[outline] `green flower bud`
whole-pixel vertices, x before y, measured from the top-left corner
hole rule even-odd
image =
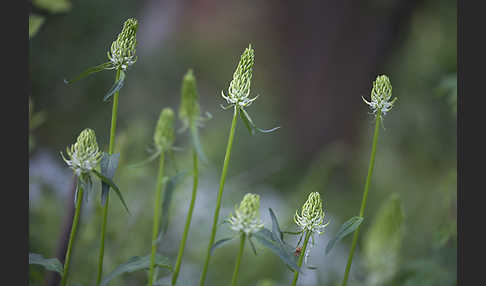
[[[373,83],[373,87],[371,93],[371,102],[366,101],[363,97],[364,102],[370,106],[374,114],[379,114],[386,115],[386,113],[392,109],[394,103],[397,99],[396,97],[390,101],[392,94],[392,87],[391,83],[389,79],[386,75],[377,76],[377,78]]]
[[[263,228],[263,224],[260,219],[259,210],[260,206],[259,195],[248,193],[245,196],[239,206],[235,206],[235,215],[230,217],[229,221],[232,229],[238,232],[242,232],[248,235],[254,233]]]
[[[170,108],[164,108],[161,112],[155,131],[154,136],[154,142],[157,148],[162,152],[166,151],[171,148],[173,143],[175,139],[174,132],[174,111]]]
[[[228,96],[226,96],[222,90],[222,95],[227,101],[231,105],[235,105],[243,107],[250,105],[257,97],[250,99],[249,98],[251,82],[253,65],[254,65],[254,51],[250,44],[248,48],[244,51],[239,62],[234,74],[228,90]]]
[[[125,71],[127,68],[136,62],[137,58],[135,55],[136,49],[136,35],[138,24],[137,20],[131,18],[125,21],[123,28],[117,39],[113,42],[111,46],[110,51],[108,51],[108,57],[112,64],[114,69],[120,69]]]
[[[195,126],[200,118],[200,109],[198,101],[199,97],[197,92],[196,81],[192,69],[189,69],[183,79],[181,97],[181,104],[179,110],[179,117],[183,123],[184,126],[183,129],[187,128],[189,126]]]
[[[307,230],[312,232],[316,232],[320,234],[324,232],[324,228],[328,225],[327,224],[323,224],[324,220],[324,213],[322,207],[322,200],[318,192],[312,192],[303,206],[300,215],[299,215],[297,210],[294,216],[294,222],[303,230]]]
[[[76,143],[67,148],[67,152],[69,159],[66,159],[61,151],[62,158],[75,173],[78,176],[88,173],[92,170],[96,168],[100,161],[103,153],[99,150],[96,138],[95,132],[91,129],[87,128],[82,131],[78,137]]]

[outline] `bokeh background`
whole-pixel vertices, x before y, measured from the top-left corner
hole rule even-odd
[[[308,262],[319,270],[306,269],[299,279],[299,285],[340,285],[352,237],[346,237],[326,256],[323,250],[345,220],[358,214],[371,148],[373,117],[360,97],[369,98],[372,82],[379,74],[389,75],[393,86],[393,95],[399,98],[395,107],[385,118],[378,141],[376,162],[359,242],[353,263],[349,285],[457,285],[456,184],[456,97],[457,47],[456,2],[451,0],[295,1],[158,1],[34,0],[31,6],[29,50],[29,71],[33,106],[29,135],[29,251],[63,260],[73,205],[72,174],[58,153],[74,142],[80,131],[87,127],[95,129],[102,150],[107,150],[112,105],[101,100],[114,81],[114,73],[107,70],[70,85],[63,84],[63,78],[72,76],[91,66],[107,61],[106,53],[128,17],[139,19],[137,62],[129,71],[120,95],[116,150],[122,155],[115,179],[133,213],[130,217],[117,199],[110,200],[104,268],[105,275],[132,256],[143,256],[150,252],[153,208],[157,163],[153,162],[135,169],[127,167],[148,157],[155,125],[162,107],[179,107],[181,80],[186,71],[192,67],[197,80],[201,109],[213,115],[201,131],[202,143],[210,162],[201,166],[198,196],[180,276],[181,285],[197,285],[208,240],[232,112],[222,110],[221,89],[226,91],[242,51],[251,43],[255,50],[255,63],[251,94],[260,96],[248,110],[260,128],[283,127],[274,133],[250,136],[242,122],[238,123],[219,220],[225,219],[247,191],[261,195],[261,216],[267,227],[271,227],[268,207],[275,211],[284,230],[296,231],[292,216],[313,190],[323,196],[326,215],[330,222],[326,232],[316,238]],[[70,282],[87,286],[95,283],[101,224],[100,192],[98,188],[91,194],[83,211],[71,267]],[[240,271],[239,285],[289,285],[292,274],[275,254],[258,245],[257,257],[247,246]],[[159,251],[175,262],[191,191],[192,181],[189,175],[176,189],[170,211],[168,230]],[[215,250],[208,273],[207,285],[229,285],[239,241],[235,240]],[[386,231],[370,233],[379,220],[381,207],[392,197],[398,198],[404,217],[392,248],[386,243],[376,246],[376,241],[387,241]],[[182,150],[175,152],[177,167],[183,171],[191,168],[190,146],[187,133],[177,135],[176,144]],[[30,285],[55,285],[57,276],[34,264],[28,268]],[[117,277],[110,285],[146,285],[146,272],[134,272]],[[215,239],[228,236],[232,232],[222,224]],[[295,245],[296,237],[285,237],[288,242]]]

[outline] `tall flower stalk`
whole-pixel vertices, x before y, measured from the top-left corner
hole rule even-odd
[[[310,240],[314,241],[313,237],[314,233],[323,234],[325,228],[329,223],[324,224],[324,218],[325,216],[322,205],[322,200],[318,192],[313,192],[309,194],[309,195],[307,200],[303,206],[301,210],[301,214],[299,215],[297,210],[294,216],[294,221],[301,229],[301,231],[304,236],[304,241],[301,250],[302,250],[297,264],[300,269],[304,261],[308,256],[308,245]],[[294,276],[292,283],[292,286],[296,286],[299,275],[299,271],[295,271]],[[300,239],[298,244],[300,244],[301,239]]]
[[[371,156],[361,204],[359,216],[363,217],[365,208],[371,179],[373,172],[376,150],[377,141],[379,132],[380,123],[387,112],[391,110],[397,98],[391,100],[392,94],[392,86],[389,79],[385,74],[377,77],[373,83],[373,87],[371,93],[371,101],[368,101],[363,98],[364,102],[370,106],[372,112],[375,116],[375,126],[372,144]],[[357,242],[361,226],[360,224],[353,234],[352,246],[349,254],[342,284],[342,286],[346,286]]]
[[[118,105],[119,90],[123,84],[125,76],[125,71],[136,62],[137,58],[135,55],[136,49],[136,34],[138,26],[137,20],[131,18],[125,21],[123,28],[121,32],[111,46],[110,50],[107,54],[109,59],[108,66],[104,69],[112,69],[116,70],[115,84],[111,91],[105,96],[105,101],[113,95],[113,100],[109,147],[108,152],[110,156],[114,153],[115,143],[115,137],[117,121]],[[106,192],[103,209],[100,248],[99,255],[97,280],[96,285],[100,284],[103,270],[104,250],[106,232],[109,198],[109,192]]]
[[[154,134],[154,142],[158,152],[160,152],[159,165],[155,197],[153,221],[153,228],[151,244],[151,255],[148,280],[149,282],[149,286],[153,286],[155,263],[155,256],[157,249],[157,237],[159,233],[159,223],[161,207],[161,194],[164,183],[164,164],[165,152],[171,148],[175,138],[174,133],[174,111],[170,108],[164,108],[161,112]]]
[[[191,199],[189,206],[184,229],[182,239],[180,244],[176,261],[172,277],[172,285],[176,285],[180,270],[183,256],[191,222],[194,207],[196,199],[198,184],[198,155],[205,161],[205,157],[200,146],[197,130],[200,124],[201,119],[200,114],[200,109],[198,101],[198,95],[196,85],[196,81],[192,70],[189,70],[186,74],[183,79],[181,95],[181,102],[179,110],[179,117],[183,123],[183,130],[189,128],[193,144],[192,156],[193,162],[193,183]]]
[[[259,195],[249,193],[244,196],[242,201],[239,206],[235,206],[235,215],[230,217],[229,222],[231,225],[231,229],[237,232],[240,236],[240,245],[238,254],[236,259],[235,266],[232,279],[231,286],[235,286],[237,281],[240,266],[246,239],[250,239],[252,235],[258,231],[263,228],[263,224],[260,219],[259,209],[260,207]]]
[[[222,90],[222,97],[230,104],[222,109],[227,109],[233,107],[234,111],[225,155],[220,183],[213,219],[213,223],[202,273],[200,279],[200,286],[204,286],[211,254],[211,249],[213,245],[216,233],[222,196],[225,183],[232,146],[237,123],[238,116],[240,116],[251,133],[253,134],[255,130],[266,133],[278,129],[279,127],[274,128],[269,130],[265,130],[257,128],[250,117],[245,108],[251,105],[257,97],[249,98],[252,74],[254,62],[254,51],[250,44],[249,47],[242,54],[229,86],[227,96]]]
[[[73,171],[75,176],[77,177],[77,188],[75,196],[75,212],[71,229],[65,260],[63,273],[61,282],[61,286],[65,286],[67,282],[73,245],[77,230],[82,203],[84,195],[84,189],[87,189],[88,192],[92,185],[91,174],[100,162],[102,154],[99,149],[96,139],[95,132],[91,129],[84,129],[78,137],[76,143],[66,150],[67,152],[68,159],[61,153],[62,158]]]

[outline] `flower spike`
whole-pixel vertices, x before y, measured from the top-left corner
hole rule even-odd
[[[324,218],[325,216],[322,207],[322,200],[318,192],[312,192],[303,206],[300,215],[299,215],[297,210],[294,216],[294,221],[303,231],[307,230],[313,233],[316,232],[321,235],[324,231],[324,229],[329,223],[324,224]]]
[[[99,149],[98,146],[95,133],[92,129],[86,128],[80,134],[77,138],[76,144],[72,145],[66,149],[69,160],[65,158],[62,152],[61,153],[62,158],[67,164],[74,172],[76,176],[80,177],[80,176],[88,173],[95,169],[100,162],[101,161],[102,153]]]
[[[362,97],[363,101],[371,107],[372,113],[376,115],[379,114],[384,115],[392,109],[394,103],[397,99],[396,97],[390,101],[392,94],[392,87],[391,83],[389,79],[386,75],[377,76],[377,78],[373,83],[373,87],[371,93],[371,101],[368,101]]]
[[[136,34],[138,26],[137,19],[130,18],[125,21],[123,28],[121,32],[116,39],[112,44],[110,49],[107,53],[108,58],[112,64],[112,67],[109,69],[120,69],[124,71],[129,67],[136,62],[137,58],[135,55],[137,42],[136,39]]]
[[[255,233],[263,228],[263,224],[260,219],[259,209],[260,207],[259,195],[248,193],[244,197],[242,201],[239,206],[235,206],[235,215],[230,217],[229,221],[231,225],[231,229],[238,232],[242,232],[248,235]]]
[[[174,132],[174,111],[170,108],[165,108],[161,111],[154,134],[154,142],[157,149],[162,152],[169,150],[172,146],[175,139]]]

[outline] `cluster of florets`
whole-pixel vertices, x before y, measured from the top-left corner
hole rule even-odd
[[[138,24],[137,20],[131,18],[125,21],[123,28],[121,32],[118,36],[116,40],[112,44],[110,50],[107,54],[110,61],[113,65],[108,69],[119,69],[125,71],[129,67],[136,62],[137,58],[135,55],[137,42],[136,35]]]
[[[99,149],[97,144],[95,132],[91,129],[87,128],[82,131],[78,137],[76,143],[66,148],[68,158],[67,160],[61,152],[62,158],[78,177],[89,173],[99,165],[102,155],[102,153]]]
[[[254,51],[250,44],[248,48],[244,51],[239,62],[234,74],[228,90],[228,95],[227,97],[222,90],[222,97],[231,105],[241,107],[245,107],[250,105],[257,97],[249,99],[251,82],[253,65],[254,65]]]
[[[303,206],[300,215],[299,215],[297,210],[294,216],[294,222],[304,231],[318,232],[318,234],[322,234],[327,224],[324,224],[324,213],[322,207],[322,200],[318,192],[312,192]]]
[[[379,114],[386,115],[386,113],[392,109],[394,103],[397,99],[396,97],[390,101],[392,94],[392,87],[391,83],[389,79],[386,75],[382,75],[377,77],[373,83],[373,87],[371,93],[371,102],[368,101],[363,98],[364,102],[369,105],[372,111],[375,115]]]
[[[231,229],[238,232],[242,232],[247,235],[252,234],[258,231],[263,228],[263,224],[260,219],[259,210],[260,206],[259,195],[249,193],[244,196],[242,201],[239,206],[235,206],[235,215],[230,217],[229,222],[231,225]]]
[[[161,112],[155,130],[153,139],[156,147],[159,151],[163,152],[169,150],[172,146],[175,139],[174,130],[174,111],[170,108],[164,108]]]

